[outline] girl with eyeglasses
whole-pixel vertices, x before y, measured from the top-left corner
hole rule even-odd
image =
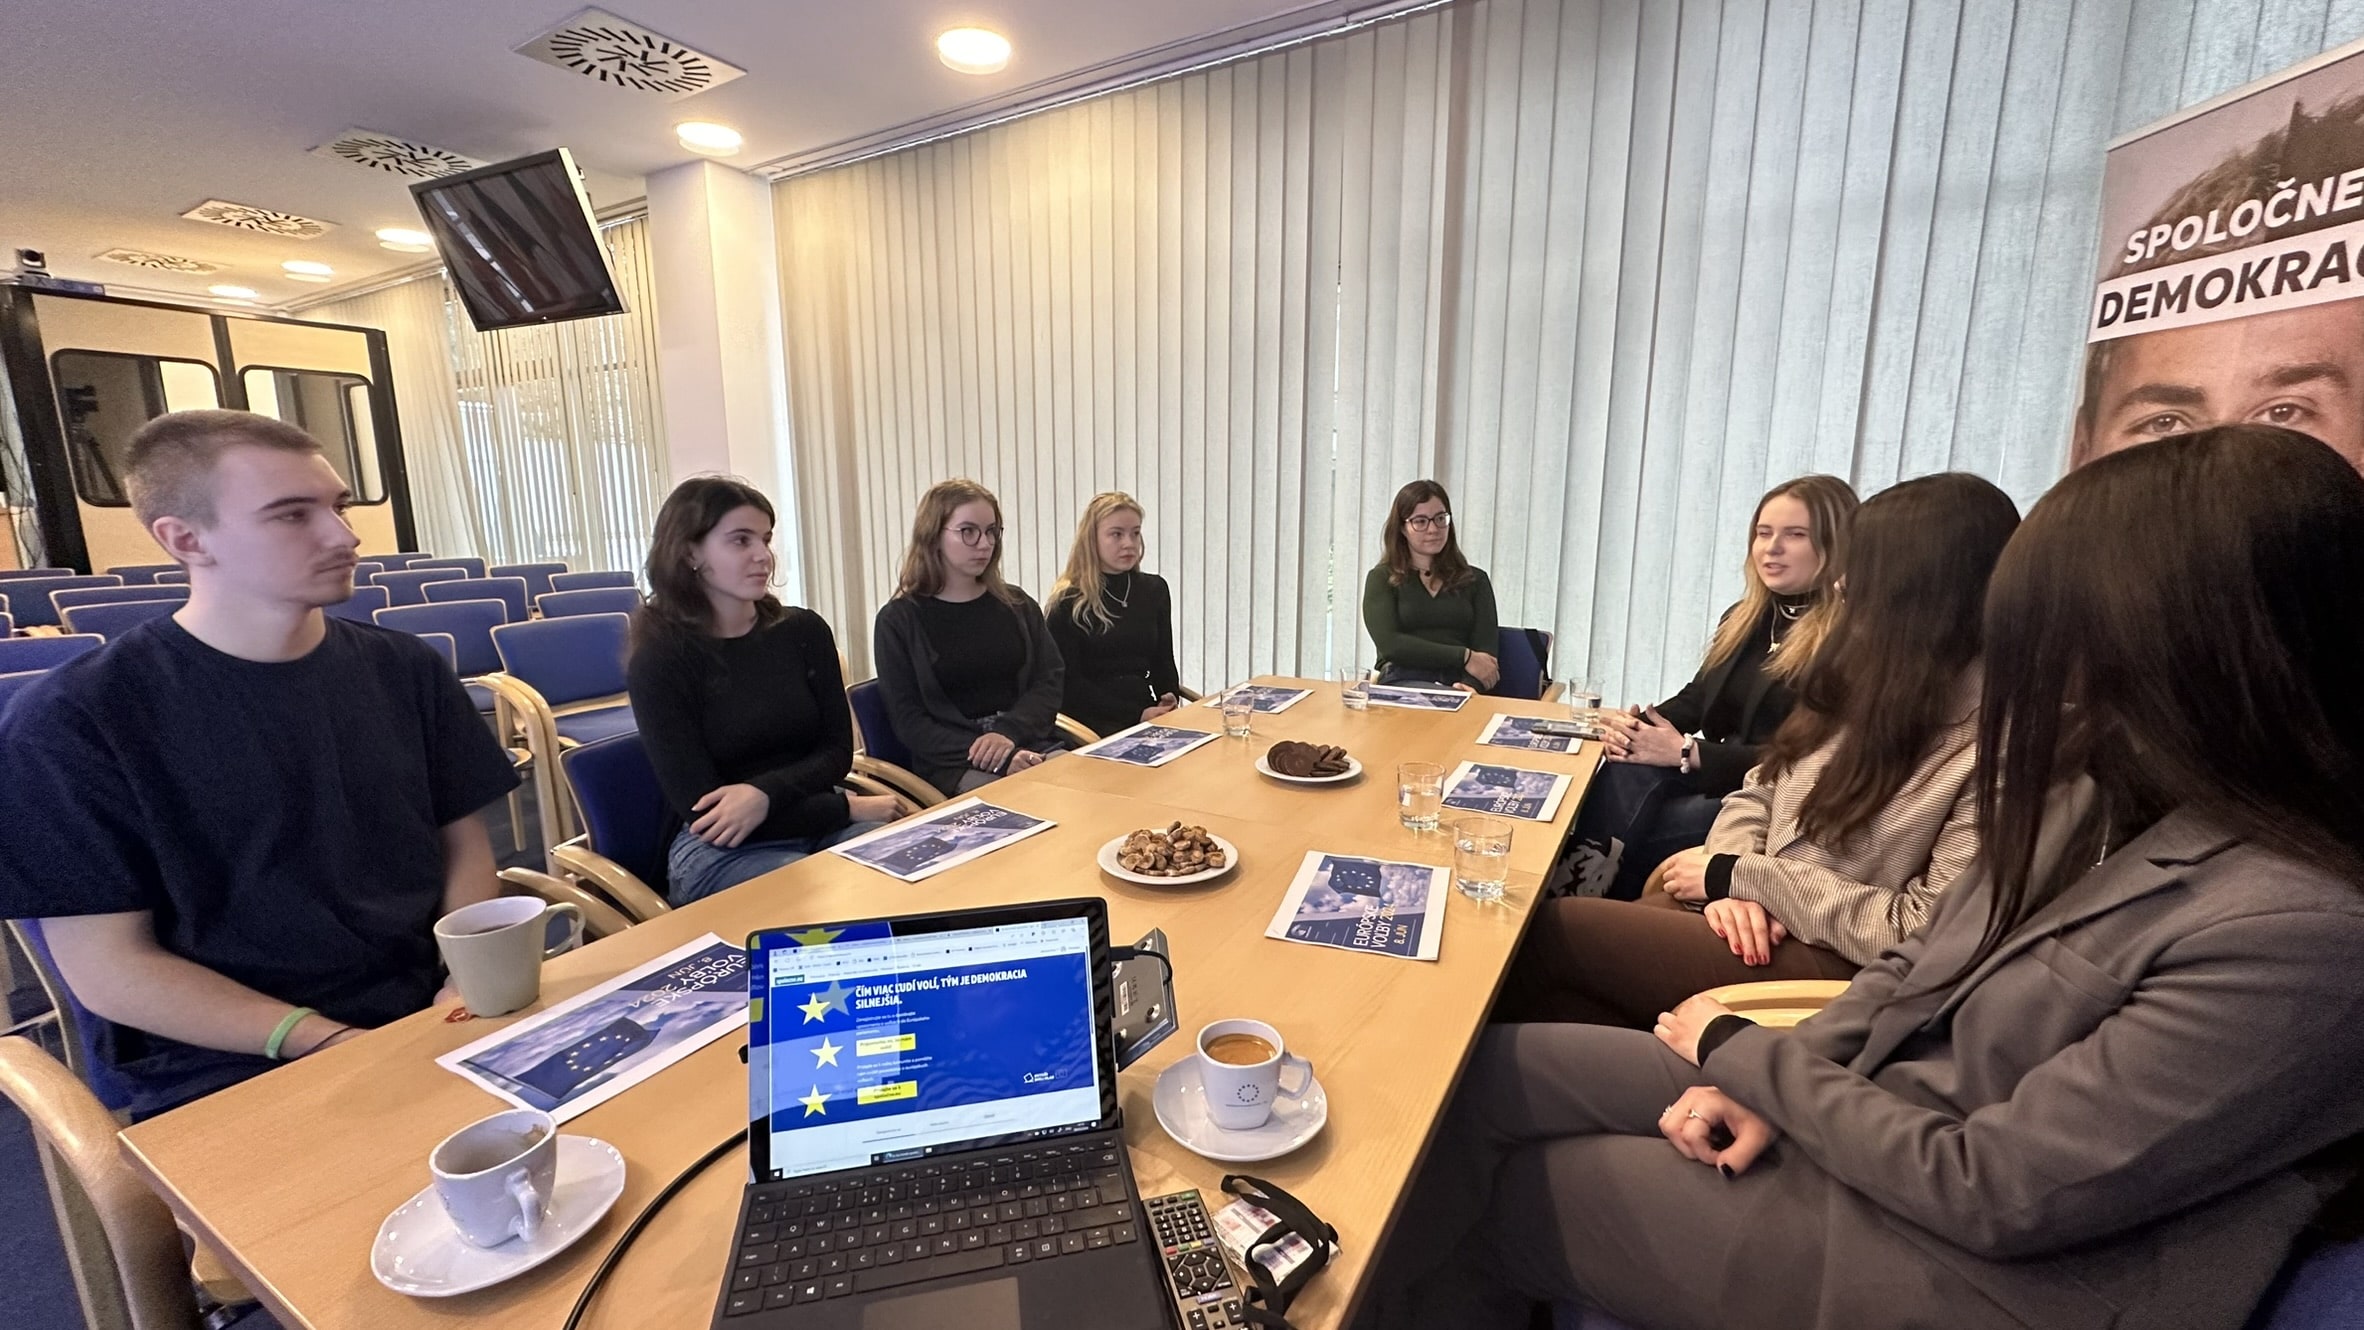
[[[1054,735],[1066,670],[1037,603],[1001,577],[1003,522],[997,499],[975,480],[955,479],[932,486],[919,503],[896,595],[876,612],[875,633],[879,678],[898,738],[913,752],[918,774],[949,795],[969,791],[1006,774],[1026,770],[1061,748]]]
[[[1420,479],[1405,485],[1394,498],[1383,534],[1384,561],[1367,574],[1362,613],[1375,647],[1382,684],[1449,685],[1471,692],[1490,691],[1500,682],[1499,633],[1494,594],[1486,572],[1470,565],[1458,549],[1447,492],[1434,480]]]
[[[1170,593],[1160,577],[1140,570],[1144,550],[1142,506],[1128,494],[1108,491],[1092,498],[1079,522],[1064,573],[1051,591],[1047,624],[1066,664],[1063,712],[1105,736],[1167,713],[1178,705],[1178,670],[1174,653]]]

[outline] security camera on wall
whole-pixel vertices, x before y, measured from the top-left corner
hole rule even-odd
[[[14,249],[15,273],[7,280],[17,286],[80,294],[103,295],[105,291],[103,284],[58,278],[48,272],[45,252],[30,248]]]

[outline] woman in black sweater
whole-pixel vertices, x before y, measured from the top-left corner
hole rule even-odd
[[[1652,869],[1674,853],[1703,844],[1726,795],[1737,789],[1791,709],[1793,685],[1814,658],[1839,611],[1840,598],[1829,591],[1843,576],[1847,533],[1859,500],[1845,480],[1813,474],[1774,487],[1754,510],[1742,601],[1725,611],[1698,675],[1673,698],[1635,714],[1604,713],[1606,763],[1588,791],[1571,837],[1570,871],[1580,894],[1636,900]]]
[[[1051,590],[1047,627],[1065,662],[1063,713],[1105,736],[1163,715],[1179,705],[1169,590],[1161,577],[1138,570],[1144,554],[1143,509],[1130,495],[1109,491],[1092,498],[1079,523],[1063,575]]]
[[[1062,747],[1055,737],[1065,666],[1035,601],[1001,578],[1002,518],[997,499],[974,480],[950,480],[931,487],[919,504],[896,595],[879,609],[874,623],[878,673],[896,735],[912,752],[918,774],[949,795],[970,791],[999,777],[1028,769]]]
[[[646,570],[652,596],[635,616],[628,688],[640,735],[672,813],[683,823],[668,852],[668,897],[676,906],[719,892],[871,829],[903,811],[892,796],[852,794],[837,787],[853,765],[852,732],[835,641],[827,623],[808,610],[784,606],[771,594],[773,507],[760,492],[732,478],[696,477],[677,486],[659,511]]]

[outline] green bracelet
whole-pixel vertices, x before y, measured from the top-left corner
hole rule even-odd
[[[287,1037],[303,1019],[318,1014],[317,1010],[307,1007],[296,1007],[286,1014],[268,1038],[264,1048],[264,1057],[273,1060],[280,1060],[283,1043]]]

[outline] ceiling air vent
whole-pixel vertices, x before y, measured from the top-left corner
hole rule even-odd
[[[219,200],[208,200],[181,214],[182,218],[288,238],[307,240],[319,238],[332,228],[332,224],[296,215],[244,204]]]
[[[674,100],[708,90],[744,75],[743,69],[673,41],[641,25],[597,8],[587,8],[553,29],[515,48],[519,54],[621,89],[657,93]]]
[[[94,255],[100,260],[148,269],[198,275],[209,274],[219,271],[222,265],[193,259],[128,248],[114,248]]]
[[[409,179],[429,179],[473,169],[486,163],[449,150],[366,129],[353,128],[314,148],[311,153]]]

